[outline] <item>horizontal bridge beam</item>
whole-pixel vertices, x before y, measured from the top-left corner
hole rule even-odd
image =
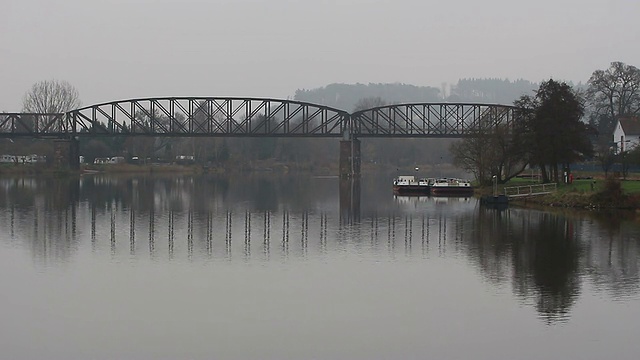
[[[412,104],[405,104],[389,105],[360,111],[351,115],[352,123],[355,128],[353,133],[360,137],[462,137],[475,136],[492,131],[499,126],[512,127],[517,118],[521,116],[522,111],[515,107],[506,105],[465,103],[416,103]]]
[[[172,97],[123,100],[94,105],[59,114],[0,113],[0,137],[10,138],[23,137],[116,136],[217,137],[430,137],[462,137],[473,136],[500,126],[512,126],[522,112],[513,106],[493,104],[433,103],[395,104],[359,111],[352,114],[345,111],[321,105],[297,101],[261,98],[209,97]]]

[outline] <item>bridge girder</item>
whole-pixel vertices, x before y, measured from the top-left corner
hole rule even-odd
[[[353,137],[459,137],[476,136],[480,133],[490,131],[498,126],[512,127],[518,120],[518,108],[508,105],[469,103],[418,103],[389,105],[360,111],[350,114],[345,111],[321,105],[296,101],[264,98],[212,97],[169,97],[122,100],[89,106],[59,114],[0,113],[0,137],[41,137],[62,138],[80,136],[147,136],[192,137],[210,136],[223,137]]]
[[[518,108],[513,106],[494,104],[468,103],[410,103],[389,105],[358,111],[350,116],[354,127],[353,133],[360,137],[469,137],[493,131],[498,126],[513,127],[519,115]]]
[[[343,135],[348,125],[349,114],[344,111],[325,106],[297,101],[261,98],[209,97],[172,97],[123,100],[89,106],[62,114],[24,114],[18,113],[0,114],[0,136],[9,137],[57,137],[80,136],[165,136],[184,137],[207,136],[250,136],[254,137],[267,136],[272,137],[299,136],[338,137]]]

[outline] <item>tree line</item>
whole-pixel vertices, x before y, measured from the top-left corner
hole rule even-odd
[[[608,69],[594,71],[587,84],[575,86],[551,79],[539,84],[524,80],[488,79],[462,79],[450,86],[443,84],[441,88],[396,84],[332,84],[317,89],[296,91],[294,99],[354,111],[379,106],[401,103],[449,101],[455,102],[512,103],[521,109],[517,117],[524,120],[513,128],[497,127],[487,121],[481,122],[474,136],[458,141],[447,139],[362,139],[362,163],[397,168],[428,164],[454,163],[474,175],[479,182],[488,183],[495,174],[502,183],[520,173],[528,166],[538,167],[546,181],[556,180],[571,163],[587,159],[598,159],[606,170],[617,158],[612,146],[612,132],[619,116],[637,116],[640,109],[640,72],[636,67],[615,61]],[[124,156],[169,161],[179,155],[194,155],[198,163],[212,163],[221,166],[251,166],[257,162],[284,163],[302,168],[334,167],[338,157],[338,145],[336,139],[286,138],[141,138],[114,137],[110,138],[81,138],[81,152],[89,162],[95,157]],[[79,93],[68,82],[51,80],[37,83],[24,95],[23,112],[47,113],[68,111],[80,107]],[[0,141],[0,152],[22,154],[53,154],[53,148],[48,140],[22,139],[12,142]],[[632,160],[635,155],[628,151],[626,158]]]
[[[543,182],[560,181],[565,172],[570,171],[571,164],[586,160],[600,160],[606,173],[616,158],[616,145],[612,136],[617,122],[622,117],[637,117],[640,110],[640,69],[620,62],[613,62],[608,69],[594,71],[587,84],[586,89],[576,89],[567,83],[550,79],[541,83],[533,95],[523,95],[513,103],[519,108],[513,128],[488,125],[479,128],[475,137],[461,140],[452,145],[450,149],[454,157],[454,163],[472,173],[480,183],[489,184],[496,178],[499,183],[503,183],[520,174],[528,167],[538,168]],[[640,148],[636,148],[628,154],[622,154],[626,162],[640,161]]]

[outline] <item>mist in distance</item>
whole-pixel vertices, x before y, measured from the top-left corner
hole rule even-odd
[[[523,79],[536,83],[551,77],[576,84],[586,82],[594,70],[607,68],[613,60],[636,65],[640,50],[635,44],[640,32],[633,25],[640,10],[640,3],[626,0],[551,1],[517,2],[502,0],[452,2],[336,0],[314,1],[258,0],[212,1],[171,1],[131,0],[85,1],[5,0],[2,5],[4,18],[0,25],[0,84],[0,111],[20,111],[24,94],[34,82],[49,79],[63,79],[76,86],[85,105],[130,98],[164,96],[253,96],[292,99],[298,90],[321,88],[334,83],[351,84],[396,83],[447,89],[460,79],[487,78],[518,80]]]

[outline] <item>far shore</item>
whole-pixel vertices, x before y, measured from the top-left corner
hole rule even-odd
[[[153,173],[198,174],[206,173],[215,174],[242,172],[282,173],[297,172],[307,172],[312,174],[337,176],[339,172],[338,163],[324,164],[296,163],[283,163],[266,160],[265,161],[233,162],[217,165],[208,165],[196,164],[184,165],[173,163],[131,164],[127,163],[115,164],[82,164],[79,170],[60,169],[46,164],[0,164],[0,175],[22,176],[35,175],[49,175],[54,176],[93,173],[118,174],[149,174]],[[364,163],[360,166],[362,174],[385,172],[396,174],[401,173],[410,174],[416,171],[413,166],[403,167],[404,171],[394,167]],[[418,167],[421,174],[451,173],[460,171],[450,164],[428,164]]]
[[[79,170],[61,170],[45,164],[22,164],[18,165],[6,164],[0,165],[0,176],[48,176],[59,177],[98,174],[130,175],[141,174],[186,175],[209,174],[224,174],[244,172],[283,174],[292,173],[306,173],[317,175],[337,176],[339,172],[336,165],[330,166],[292,165],[279,163],[258,162],[254,163],[237,164],[233,167],[225,166],[205,166],[198,164],[189,165],[171,164],[113,164],[103,165],[83,164]],[[633,173],[624,178],[610,176],[606,180],[603,173],[587,173],[573,172],[576,179],[572,184],[559,184],[557,192],[547,195],[528,197],[509,201],[515,206],[536,206],[600,210],[613,209],[640,210],[640,174]],[[386,172],[395,173],[400,170],[363,164],[362,171],[363,176],[372,173]],[[503,193],[503,187],[532,184],[533,182],[520,179],[515,179],[506,184],[498,186],[498,193]],[[476,197],[492,194],[493,188],[484,186],[476,188]],[[426,165],[420,168],[421,172],[443,171],[443,166]],[[454,166],[448,165],[444,170],[455,171]]]

